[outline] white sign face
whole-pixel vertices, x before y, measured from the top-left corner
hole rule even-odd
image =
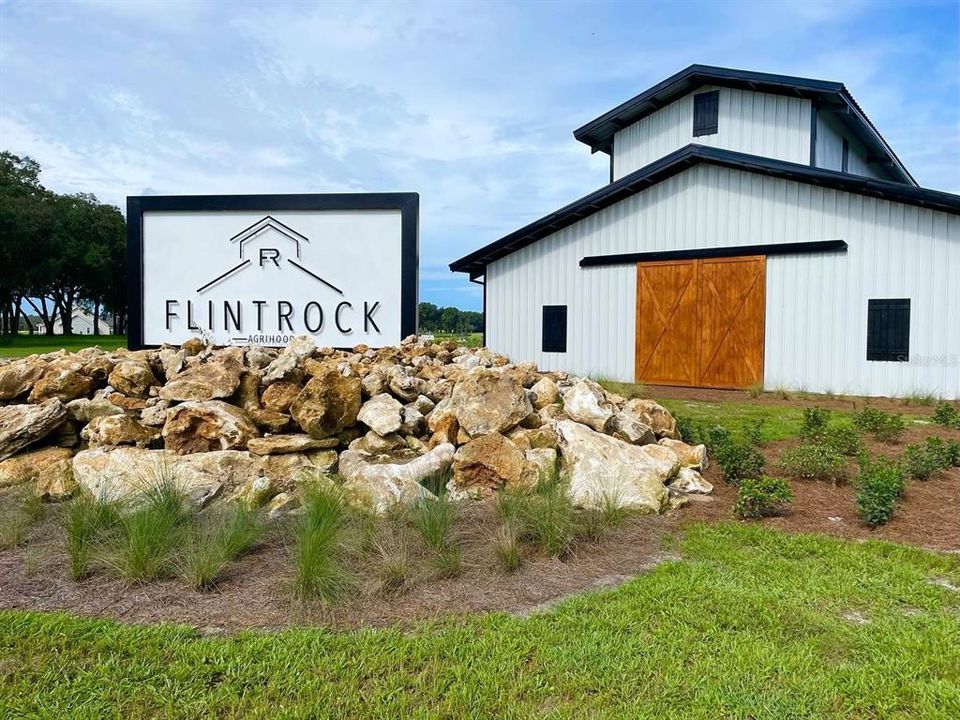
[[[409,308],[404,316],[404,269],[404,253],[411,249],[403,241],[403,213],[402,209],[247,210],[204,210],[150,209],[152,198],[141,198],[141,257],[142,337],[130,345],[178,344],[198,334],[218,345],[245,344],[284,345],[296,335],[312,335],[319,346],[347,347],[362,343],[375,347],[397,344],[409,329]]]

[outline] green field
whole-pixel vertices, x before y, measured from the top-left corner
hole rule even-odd
[[[88,335],[63,336],[33,335],[22,334],[18,336],[0,336],[0,357],[24,357],[32,354],[52,352],[61,349],[74,351],[97,345],[106,350],[111,350],[126,346],[126,337],[115,335],[102,335],[98,336]]]
[[[851,543],[819,536],[794,536],[750,525],[695,526],[674,543],[684,559],[663,564],[617,589],[571,598],[551,611],[525,618],[494,614],[417,625],[413,628],[332,633],[318,628],[212,637],[181,626],[131,627],[112,622],[12,611],[0,612],[0,705],[7,717],[172,718],[300,717],[593,718],[960,718],[960,559],[881,542]]]

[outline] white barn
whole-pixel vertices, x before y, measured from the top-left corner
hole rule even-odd
[[[626,381],[699,387],[763,387],[876,396],[931,393],[947,398],[960,398],[960,195],[920,188],[842,83],[693,65],[576,130],[575,138],[610,156],[610,184],[450,264],[484,286],[486,345],[517,360],[534,360],[539,366]]]

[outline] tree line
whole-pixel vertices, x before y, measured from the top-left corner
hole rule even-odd
[[[421,302],[419,306],[419,328],[421,333],[470,333],[483,331],[483,314],[475,311],[467,311],[452,307],[439,307],[431,303]]]
[[[125,219],[117,207],[99,202],[92,193],[59,194],[45,188],[40,181],[41,166],[35,160],[4,151],[0,155],[0,333],[13,334],[25,326],[31,333],[36,329],[29,315],[37,317],[47,333],[52,335],[56,319],[60,319],[64,334],[73,334],[72,321],[75,308],[81,307],[94,315],[94,333],[99,332],[100,318],[108,314],[112,319],[112,330],[116,335],[125,333],[126,315],[125,272],[126,268]],[[28,313],[24,306],[32,307],[33,313]]]

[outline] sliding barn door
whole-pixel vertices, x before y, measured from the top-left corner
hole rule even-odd
[[[640,263],[637,268],[636,378],[639,382],[722,388],[741,388],[762,382],[765,302],[765,256]]]

